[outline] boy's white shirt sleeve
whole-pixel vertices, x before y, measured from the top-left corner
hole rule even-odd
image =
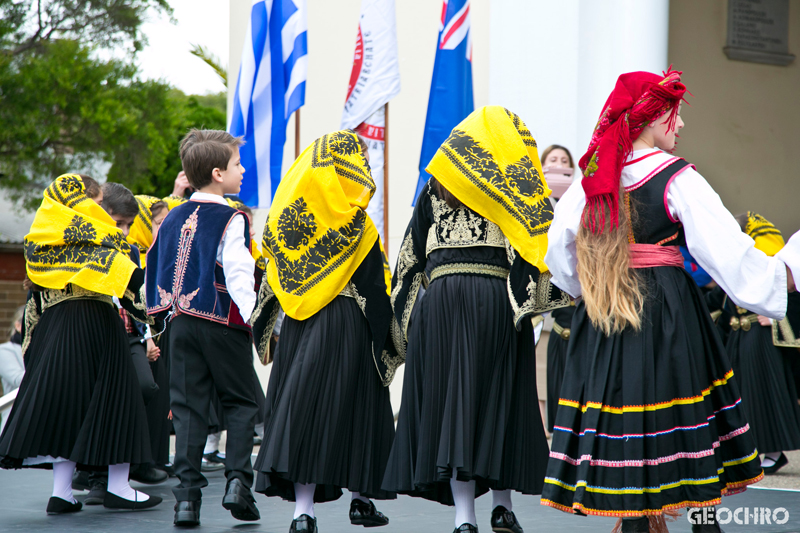
[[[254,290],[254,283],[255,261],[249,251],[248,244],[245,240],[244,234],[245,230],[244,215],[235,215],[229,224],[224,234],[218,249],[217,260],[222,264],[228,292],[238,308],[242,318],[245,322],[249,322],[256,303],[256,294]]]
[[[687,246],[691,254],[737,305],[755,313],[779,320],[785,316],[787,305],[787,280],[785,264],[779,256],[770,257],[755,248],[754,240],[741,231],[740,225],[724,206],[719,196],[701,175],[691,167],[673,179],[668,188],[666,198],[670,215],[681,222],[685,231]],[[800,273],[800,239],[792,239],[785,254],[788,258],[793,252]]]

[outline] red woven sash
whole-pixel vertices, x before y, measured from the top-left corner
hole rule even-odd
[[[665,266],[670,266],[683,267],[684,259],[680,251],[678,246],[662,246],[650,244],[631,243],[629,247],[631,255],[630,262],[630,268],[638,269]]]

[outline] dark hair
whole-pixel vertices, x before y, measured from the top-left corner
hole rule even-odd
[[[154,217],[158,215],[156,214],[164,210],[168,210],[169,208],[167,203],[162,200],[160,200],[153,203],[150,207],[151,216]]]
[[[463,206],[463,203],[459,200],[448,190],[433,176],[430,180],[432,186],[438,196],[447,203],[448,206],[452,209],[456,209]]]
[[[105,211],[112,215],[117,215],[134,218],[139,213],[138,204],[133,194],[124,186],[118,183],[107,182],[102,185],[103,197],[101,205]]]
[[[238,210],[243,212],[249,216],[252,220],[253,215],[253,211],[252,210],[249,206],[243,204],[237,207]]]
[[[96,180],[87,175],[82,174],[78,174],[82,181],[85,189],[85,193],[88,197],[92,199],[96,198],[100,195],[101,190],[100,186]]]
[[[228,163],[236,148],[244,144],[242,137],[234,137],[225,131],[217,130],[205,130],[191,129],[183,139],[180,146],[180,158],[189,183],[196,189],[200,189],[212,183],[212,173],[214,169],[227,170]]]
[[[558,149],[563,150],[567,154],[569,162],[570,168],[575,168],[573,158],[569,150],[565,146],[554,144],[547,147],[542,153],[540,160],[543,166],[548,155],[554,150]]]
[[[369,149],[369,145],[365,137],[358,133],[356,133],[357,138],[361,147],[362,151],[366,153]]]

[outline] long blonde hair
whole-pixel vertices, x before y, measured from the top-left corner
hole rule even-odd
[[[630,268],[629,236],[631,232],[632,223],[636,218],[635,208],[625,201],[624,188],[620,188],[620,205],[626,207],[620,212],[619,223],[615,229],[609,230],[611,218],[609,208],[605,206],[605,218],[606,224],[601,233],[594,233],[582,223],[576,237],[576,246],[578,265],[578,274],[587,313],[595,328],[607,335],[612,335],[629,327],[637,331],[641,329],[642,318],[641,316],[645,298],[643,282],[636,270]]]

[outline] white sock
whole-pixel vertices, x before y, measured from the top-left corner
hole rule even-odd
[[[502,505],[507,511],[512,511],[511,489],[505,490],[492,490],[493,502],[492,510]]]
[[[316,484],[304,484],[294,483],[296,503],[293,519],[296,519],[305,514],[313,518],[315,517],[314,510],[314,493],[316,488]]]
[[[143,502],[149,500],[149,495],[139,491],[133,490],[129,483],[129,475],[130,463],[122,463],[108,466],[109,471],[107,491],[126,500],[132,501]]]
[[[76,462],[67,461],[53,462],[53,491],[52,496],[60,498],[71,503],[75,502],[72,489],[72,479],[76,466]]]
[[[451,489],[455,505],[456,514],[455,517],[455,527],[457,528],[466,523],[472,524],[477,527],[477,522],[474,505],[475,499],[475,480],[465,481],[457,481],[454,476],[450,481]]]
[[[774,452],[765,454],[764,458],[761,462],[761,467],[769,467],[774,465],[780,457],[782,452]]]
[[[352,492],[351,490],[351,501],[357,499],[358,499],[367,503],[371,502],[370,501],[369,498],[364,497],[358,492]]]
[[[264,435],[264,423],[260,423],[255,425],[254,430],[256,434],[258,437],[263,439]]]
[[[207,440],[203,454],[207,454],[217,452],[219,449],[219,445],[221,432],[209,434]]]

